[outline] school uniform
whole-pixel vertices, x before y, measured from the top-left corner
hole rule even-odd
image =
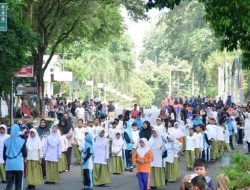
[[[133,131],[132,127],[129,122],[127,122],[127,126],[124,132],[123,137],[124,135],[125,147],[125,169],[128,170],[132,170],[133,168],[132,158],[133,144],[132,145],[133,141]]]
[[[5,132],[4,134],[0,134],[0,180],[3,182],[7,181],[6,180],[6,175],[4,163],[3,153],[4,147],[4,142],[8,137],[9,139],[9,135],[7,133],[7,129],[6,125],[2,125],[0,126],[5,128]]]
[[[67,139],[64,134],[63,136],[62,134],[61,139],[61,152],[62,150],[61,158],[58,163],[58,168],[60,173],[66,171],[68,168],[66,153],[67,153],[68,143]]]
[[[83,151],[82,152],[82,160],[83,178],[83,190],[92,190],[93,188],[93,159],[94,151],[93,138],[91,134],[87,134],[82,142]]]
[[[217,141],[218,143],[217,138],[217,125],[208,125],[206,126],[207,130],[207,135],[209,142],[210,140],[211,146],[211,160],[216,160],[218,156],[218,145]]]
[[[81,146],[82,141],[84,138],[86,131],[87,133],[87,128],[83,127],[79,128],[80,127],[76,127],[74,130],[74,142],[73,146],[74,152],[75,163],[78,164],[82,163],[81,162],[81,151],[79,150],[80,144]]]
[[[195,140],[195,159],[200,159],[202,150],[202,140],[203,136],[202,133],[196,133],[194,134]]]
[[[35,137],[34,138],[30,136],[28,137],[26,145],[27,151],[27,156],[26,175],[26,180],[28,187],[28,189],[32,189],[33,188],[37,185],[40,185],[44,183],[43,177],[42,168],[40,161],[43,158],[42,143],[36,130],[37,129],[31,129],[30,133],[31,132],[33,131],[35,133]]]
[[[224,128],[221,126],[217,126],[217,133],[218,147],[218,157],[219,159],[222,155],[224,146],[224,139],[225,141],[224,136]]]
[[[160,188],[166,187],[165,186],[165,177],[163,165],[163,160],[162,156],[164,145],[162,138],[158,130],[156,129],[152,129],[156,131],[157,135],[157,137],[154,137],[152,136],[149,141],[150,148],[153,154],[154,159],[151,163],[151,167],[150,178],[151,187]]]
[[[111,183],[111,178],[107,161],[108,158],[109,160],[109,145],[108,140],[104,137],[100,137],[100,133],[105,130],[100,128],[97,132],[96,141],[95,139],[94,148],[94,156],[95,154],[94,161],[94,167],[93,171],[94,181],[94,185],[103,185]]]
[[[194,164],[195,158],[195,152],[194,154],[195,148],[195,138],[194,134],[193,136],[187,135],[185,141],[186,139],[186,168],[188,169],[192,169]]]
[[[210,156],[211,158],[210,153],[210,141],[208,139],[207,135],[207,131],[205,131],[201,133],[202,135],[202,139],[201,143],[202,143],[201,159],[206,162],[209,162],[210,160]]]
[[[166,157],[165,160],[166,165],[165,168],[166,170],[165,175],[166,173],[165,179],[169,182],[175,182],[178,178],[180,174],[179,162],[178,158],[178,154],[182,147],[182,144],[178,141],[171,137],[171,141],[173,142],[167,142],[165,146],[168,151],[167,159]]]
[[[46,177],[47,183],[55,183],[59,182],[59,172],[58,163],[61,158],[62,151],[61,148],[62,148],[61,143],[61,138],[59,132],[60,131],[54,132],[51,131],[49,136],[46,139],[44,144],[44,148],[43,152],[46,163]]]
[[[229,144],[230,142],[230,134],[228,130],[226,130],[228,129],[224,130],[223,134],[224,132],[224,143],[223,150],[226,152],[230,152],[231,149]]]
[[[145,142],[145,147],[140,147],[136,150],[134,156],[133,154],[133,159],[135,163],[136,161],[136,169],[137,173],[136,175],[138,180],[139,190],[150,190],[150,173],[151,163],[153,160],[154,159],[153,154],[149,147],[148,142],[146,138],[139,139]],[[143,163],[138,162],[140,161],[143,161]]]
[[[117,139],[115,136],[112,143],[112,173],[117,174],[122,174],[124,171],[124,163],[122,155],[123,156],[122,152],[123,154],[124,140],[123,141],[122,136],[119,137],[121,138]],[[120,133],[120,135],[122,134],[119,132],[116,133]]]

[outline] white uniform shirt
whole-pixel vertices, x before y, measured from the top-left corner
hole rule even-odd
[[[208,140],[212,140],[211,139],[217,140],[217,126],[215,125],[208,125],[206,126],[207,130],[207,134]]]
[[[198,149],[202,148],[202,144],[203,136],[201,133],[196,133],[194,134],[195,140],[195,148],[200,148]]]
[[[85,117],[85,109],[82,107],[77,107],[75,111],[76,115],[78,119],[84,119]]]
[[[224,137],[224,128],[220,126],[217,126],[217,140],[220,141],[224,141],[225,140]]]
[[[74,140],[75,144],[80,146],[85,136],[86,131],[87,133],[87,128],[84,127],[80,128],[79,129],[78,127],[74,129]]]
[[[186,136],[186,150],[190,151],[194,151],[195,149],[195,136],[194,135],[192,136]]]

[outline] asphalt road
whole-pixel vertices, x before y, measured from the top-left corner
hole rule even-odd
[[[60,174],[60,181],[58,184],[54,185],[47,185],[45,184],[37,187],[37,190],[80,190],[82,187],[80,175],[80,166],[72,166],[71,171]],[[108,186],[100,187],[96,187],[93,189],[98,190],[136,190],[138,189],[137,180],[135,174],[135,172],[131,173],[127,172],[122,175],[112,175],[112,183]],[[217,176],[221,171],[221,166],[227,165],[229,162],[229,158],[227,154],[220,162],[218,162],[214,165],[210,165],[209,168],[209,175],[213,177]],[[184,157],[181,157],[180,162],[181,172],[181,176],[176,183],[171,183],[167,184],[164,190],[178,190],[181,179],[187,174],[185,167],[185,161]],[[5,185],[4,184],[0,184],[0,190],[4,190]],[[24,187],[26,186],[25,184]]]

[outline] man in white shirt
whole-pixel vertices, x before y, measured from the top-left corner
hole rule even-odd
[[[208,139],[211,143],[211,159],[212,163],[213,161],[214,163],[218,156],[218,145],[217,141],[218,143],[217,136],[217,128],[218,128],[216,124],[215,123],[215,118],[209,118],[209,125],[206,126],[207,131],[207,135]]]
[[[85,116],[85,111],[84,107],[79,105],[76,109],[75,111],[77,119],[81,119],[84,120]]]
[[[159,131],[159,133],[163,139],[164,138],[166,137],[166,130],[165,126],[162,125],[162,122],[160,118],[157,118],[156,120],[156,124],[155,128]]]
[[[186,144],[186,165],[187,171],[192,171],[193,165],[194,165],[195,157],[195,152],[194,154],[195,148],[195,141],[194,130],[195,129],[191,128],[189,130],[189,134],[190,135],[186,136],[185,140]]]

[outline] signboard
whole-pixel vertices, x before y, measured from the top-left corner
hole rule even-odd
[[[37,83],[35,82],[28,82],[30,83],[21,84],[21,83],[17,85],[16,90],[16,96],[33,96],[38,94],[38,92]]]
[[[31,65],[27,65],[29,66],[23,66],[20,71],[16,72],[15,75],[17,77],[33,77],[33,66]]]
[[[3,31],[1,32],[6,32],[7,30],[7,3],[0,3],[0,32]]]

